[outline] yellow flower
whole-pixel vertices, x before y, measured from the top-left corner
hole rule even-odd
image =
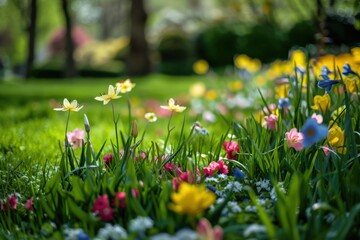
[[[156,122],[157,120],[157,115],[156,117],[155,113],[151,112],[147,113],[146,112],[144,116],[147,121],[148,119],[148,122]]]
[[[74,100],[70,103],[66,97],[63,101],[63,107],[61,108],[54,108],[55,111],[76,111],[76,112],[80,110],[83,106],[79,106],[77,102],[77,100]]]
[[[232,81],[228,83],[228,87],[231,88],[229,89],[236,92],[242,90],[244,86],[244,85],[241,81],[237,80],[233,81]]]
[[[121,96],[118,96],[119,92],[117,88],[112,86],[113,85],[109,85],[108,92],[108,94],[103,94],[100,96],[95,97],[95,100],[102,101],[104,105],[111,101],[111,100],[121,98]]]
[[[344,77],[344,82],[349,93],[353,93],[360,92],[360,78],[353,74],[350,74],[346,77]]]
[[[295,50],[291,52],[290,61],[294,69],[295,65],[298,67],[306,68],[306,56],[304,52],[300,50]]]
[[[329,144],[333,147],[340,147],[344,146],[344,131],[336,124],[334,124],[330,129],[328,133],[327,139],[328,139]]]
[[[287,98],[288,96],[289,90],[290,88],[288,83],[283,83],[285,84],[277,85],[275,88],[275,97],[276,99],[283,98]]]
[[[170,98],[168,101],[168,106],[160,106],[161,108],[166,109],[171,111],[180,112],[184,111],[187,108],[182,106],[176,105],[175,106],[175,102],[173,98]]]
[[[190,95],[193,97],[200,97],[204,95],[206,91],[206,87],[203,83],[199,82],[194,84],[193,84],[190,89]]]
[[[116,83],[116,87],[119,91],[120,93],[124,93],[129,92],[134,88],[136,84],[131,82],[131,80],[129,79],[125,80],[124,82],[120,82]]]
[[[217,92],[214,90],[208,90],[205,95],[205,98],[210,101],[215,100],[218,96]]]
[[[208,65],[207,61],[203,60],[197,60],[193,65],[193,71],[197,74],[201,75],[207,73],[209,69],[209,65]]]
[[[346,106],[344,105],[342,106],[341,106],[337,109],[333,111],[332,116],[333,119],[335,120],[341,116],[345,116],[346,110]]]
[[[328,108],[329,110],[330,104],[330,96],[327,94],[322,95],[324,96],[316,95],[314,98],[314,104],[311,108],[314,110],[319,110],[323,112],[325,112]]]
[[[179,187],[179,192],[172,192],[171,198],[173,202],[169,206],[174,212],[182,214],[186,214],[194,216],[202,212],[208,208],[213,204],[216,199],[216,197],[214,193],[206,189],[207,188],[203,185],[198,186],[189,184],[190,183],[183,182]]]

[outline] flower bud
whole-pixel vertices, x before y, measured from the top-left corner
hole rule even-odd
[[[138,128],[137,123],[134,119],[132,126],[132,134],[135,139],[138,135]]]
[[[86,114],[84,114],[84,124],[86,132],[89,133],[90,131],[90,125]]]

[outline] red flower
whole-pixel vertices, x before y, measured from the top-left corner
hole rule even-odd
[[[219,172],[224,174],[228,174],[228,168],[224,163],[222,160],[218,160],[217,162],[213,161],[206,167],[203,168],[203,173],[204,171],[205,176],[212,176],[215,172]]]
[[[102,220],[103,221],[109,221],[113,219],[113,214],[114,210],[109,206],[108,195],[104,194],[105,195],[100,196],[95,200],[94,205],[92,209],[92,212],[96,213]]]
[[[111,164],[114,157],[114,155],[112,154],[108,154],[103,157],[104,164],[105,162],[105,167],[108,168]]]
[[[235,160],[237,158],[237,154],[240,152],[239,149],[238,143],[234,141],[225,141],[223,144],[224,149],[225,149],[227,154],[227,158],[230,159]]]
[[[16,209],[17,205],[17,198],[15,194],[11,195],[13,196],[8,196],[7,199],[11,210],[12,209]]]

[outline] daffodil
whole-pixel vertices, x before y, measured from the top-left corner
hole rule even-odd
[[[125,80],[126,81],[116,83],[116,87],[119,91],[120,93],[124,93],[129,92],[134,88],[136,84],[131,82],[131,81],[132,80],[129,79]]]
[[[175,105],[175,102],[173,98],[170,98],[168,101],[168,106],[160,106],[161,108],[166,109],[170,111],[181,112],[185,110],[187,108],[179,105]]]
[[[327,94],[322,95],[324,96],[316,95],[314,98],[314,104],[311,108],[314,110],[319,110],[323,112],[325,112],[328,108],[329,110],[330,104],[330,96]]]
[[[102,101],[104,105],[111,101],[111,100],[121,98],[121,96],[118,96],[119,92],[117,88],[111,85],[109,85],[108,92],[107,94],[103,94],[100,96],[95,97],[95,100]]]
[[[70,103],[66,97],[63,101],[63,107],[61,108],[54,108],[55,111],[76,111],[76,112],[80,110],[80,109],[84,107],[83,106],[79,106],[77,100],[74,100]]]
[[[190,215],[194,216],[201,213],[212,205],[216,199],[216,194],[206,189],[207,188],[203,185],[196,186],[185,182],[182,182],[179,188],[178,192],[172,192],[171,198],[173,202],[168,207],[177,213]]]

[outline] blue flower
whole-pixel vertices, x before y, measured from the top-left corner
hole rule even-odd
[[[343,67],[343,72],[342,72],[344,76],[349,76],[347,75],[352,74],[356,75],[356,74],[351,68],[349,64],[345,64]]]
[[[217,189],[216,188],[212,186],[207,184],[206,186],[208,190],[212,191],[212,192],[216,193]]]
[[[325,80],[321,80],[317,82],[319,83],[316,85],[320,88],[325,89],[325,92],[328,93],[329,93],[333,85],[336,84],[340,83],[342,81],[336,80],[332,80],[326,75],[319,75]]]
[[[302,128],[302,132],[304,136],[303,144],[305,148],[309,147],[314,144],[318,142],[324,138],[328,135],[328,128],[324,125],[322,125],[318,124],[316,120],[312,118],[308,118]]]
[[[328,74],[333,73],[332,70],[331,72],[327,66],[323,66],[321,69],[321,75],[330,75]]]
[[[236,178],[241,180],[242,179],[247,176],[245,174],[245,173],[238,168],[236,166],[234,172],[233,176]]]
[[[278,103],[278,107],[279,109],[288,108],[290,106],[290,102],[288,98],[279,98]]]

